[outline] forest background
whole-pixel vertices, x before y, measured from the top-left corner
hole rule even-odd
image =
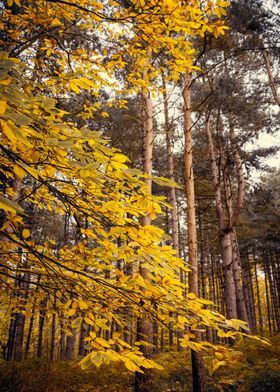
[[[129,390],[133,387],[135,391],[189,390],[191,367],[193,391],[220,390],[279,390],[279,364],[275,359],[279,344],[276,336],[280,328],[279,200],[280,177],[279,168],[272,168],[266,164],[268,158],[279,156],[279,146],[262,147],[261,138],[279,132],[279,11],[279,2],[243,1],[119,1],[9,0],[0,2],[0,65],[1,191],[0,200],[1,252],[0,261],[1,291],[1,390],[15,391],[68,390]],[[249,352],[254,354],[254,372],[269,370],[255,389],[254,380],[240,380],[240,374],[248,374],[251,366]],[[231,369],[217,380],[213,375],[222,369]],[[274,339],[272,347],[266,344],[269,337]],[[84,373],[77,370],[77,359]],[[92,372],[98,380],[93,386]]]

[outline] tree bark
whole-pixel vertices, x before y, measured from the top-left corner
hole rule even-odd
[[[276,86],[273,75],[270,60],[269,51],[266,49],[265,48],[262,52],[265,67],[267,72],[269,85],[271,89],[272,94],[277,105],[280,107],[280,96],[278,95]]]
[[[208,143],[208,147],[211,165],[211,169],[212,181],[215,197],[216,210],[219,228],[219,238],[224,277],[225,279],[224,298],[226,306],[226,314],[227,318],[237,318],[236,293],[232,261],[233,263],[232,244],[232,229],[226,225],[225,212],[222,202],[221,187],[221,182],[219,178],[215,152],[210,125],[210,112],[206,119],[206,132]]]
[[[16,319],[15,321],[16,314],[13,312],[12,311],[11,318],[9,328],[8,339],[6,353],[5,358],[7,361],[11,361],[13,359],[14,347],[15,340],[16,324]]]
[[[16,332],[15,330],[14,349],[14,361],[21,361],[23,354],[23,343],[24,337],[25,319],[25,315],[22,311],[16,314],[15,322],[15,326]],[[28,296],[29,285],[30,281],[30,273],[24,273],[22,276],[22,282],[20,282],[20,287],[24,293],[21,294],[21,298],[19,306],[20,310],[25,310],[25,307]],[[24,261],[23,266],[27,269],[27,261]]]
[[[50,361],[53,362],[55,358],[55,344],[56,326],[56,301],[57,303],[56,294],[54,297],[54,301],[53,306],[54,308],[52,316],[51,333],[51,339],[50,356]]]
[[[152,194],[152,170],[153,148],[153,105],[150,93],[149,91],[142,91],[143,109],[143,172],[149,176],[145,180],[147,188],[148,194]],[[145,314],[137,319],[137,332],[136,337],[137,341],[142,340],[152,344],[153,328],[153,322],[147,318]],[[135,372],[135,379],[134,388],[135,392],[150,392],[150,387],[149,383],[150,379],[150,369],[141,369],[145,373]],[[140,263],[139,272],[144,281],[148,281],[148,269]],[[141,346],[141,350],[147,359],[152,356],[152,351],[151,347]],[[150,215],[143,216],[143,226],[150,225],[151,222]],[[145,292],[144,287],[142,292]],[[145,80],[146,72],[144,78]]]
[[[44,299],[40,301],[39,319],[38,334],[37,356],[39,359],[42,355],[43,349],[43,333],[45,321],[46,309],[47,301],[47,297],[44,298]]]
[[[174,164],[172,144],[172,125],[170,124],[168,103],[168,99],[166,87],[165,77],[162,72],[162,79],[164,106],[164,116],[165,138],[166,144],[167,162],[167,166],[168,178],[173,181],[175,181],[174,172]],[[179,224],[177,204],[177,198],[176,191],[175,187],[169,187],[169,202],[172,207],[171,212],[171,225],[172,245],[176,252],[176,256],[180,258],[179,239]],[[169,345],[171,349],[174,343],[174,338],[173,334],[172,325],[170,325],[169,334]],[[181,283],[182,281],[182,271],[180,274]],[[175,315],[170,312],[170,316],[171,318]]]
[[[258,312],[259,325],[260,329],[260,333],[263,334],[263,316],[261,306],[261,302],[259,284],[257,270],[257,262],[256,258],[255,253],[253,254],[254,260],[254,273],[256,285],[257,304]]]
[[[233,263],[233,272],[235,284],[236,295],[237,313],[237,317],[242,320],[248,323],[249,319],[246,308],[242,286],[240,270],[240,261],[239,263],[240,258],[236,234],[235,230],[233,230],[232,235],[232,241]],[[254,326],[254,321],[252,315],[249,325],[252,332],[256,332]],[[249,290],[248,295],[249,293],[249,299],[251,295],[250,291],[251,287],[250,276],[250,271],[248,271],[248,285]],[[250,311],[254,305],[250,303]]]
[[[187,217],[188,239],[188,260],[190,265],[191,271],[189,274],[189,291],[198,296],[199,294],[198,279],[198,267],[197,244],[196,216],[195,203],[194,179],[193,166],[193,148],[192,133],[191,110],[191,79],[189,74],[187,71],[184,76],[184,88],[183,92],[184,106],[184,150],[185,178],[185,189],[187,204]],[[205,371],[202,354],[191,350],[192,366],[193,392],[206,392]],[[199,340],[200,336],[196,332],[196,339]]]

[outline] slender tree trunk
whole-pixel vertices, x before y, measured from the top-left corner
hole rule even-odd
[[[152,169],[153,147],[153,106],[151,96],[149,91],[143,91],[142,95],[144,108],[143,109],[143,170],[149,177],[145,180],[148,192],[150,195],[152,192]],[[147,317],[145,314],[137,319],[137,331],[136,338],[138,342],[142,340],[151,343],[152,343],[153,329],[153,322],[147,318]],[[142,369],[144,373],[136,372],[135,375],[135,381],[134,388],[135,392],[150,392],[150,387],[149,383],[150,379],[150,370],[146,369]],[[144,281],[148,281],[148,269],[140,263],[139,272]],[[141,346],[141,350],[147,359],[152,356],[152,351],[151,347]],[[146,215],[143,219],[143,226],[150,225],[151,221],[150,216]],[[143,287],[143,293],[145,290]]]
[[[268,324],[270,335],[271,336],[272,336],[273,326],[273,324],[271,316],[270,297],[269,291],[268,278],[266,266],[265,261],[265,255],[263,255],[264,268],[265,278],[265,292],[266,298],[267,316]]]
[[[67,335],[66,340],[65,356],[65,360],[67,360],[69,361],[74,359],[74,354],[76,338],[76,332],[73,330],[71,330],[71,335]]]
[[[56,324],[56,301],[57,303],[56,294],[54,297],[54,301],[53,305],[54,309],[52,316],[51,333],[51,341],[50,354],[50,358],[51,362],[53,362],[55,358],[55,346]]]
[[[196,218],[195,203],[194,179],[193,166],[193,148],[192,133],[191,110],[191,79],[189,73],[185,73],[184,78],[184,89],[183,93],[184,103],[184,141],[185,139],[184,150],[185,178],[185,188],[187,204],[187,217],[188,239],[188,253],[191,270],[189,274],[189,290],[196,295],[199,296],[198,277],[198,267],[197,244]],[[205,371],[202,354],[191,350],[192,366],[193,392],[206,392],[205,375]],[[196,334],[196,339],[199,340],[199,334]]]
[[[16,330],[14,344],[14,360],[17,361],[22,361],[23,351],[24,330],[25,326],[25,315],[23,312],[25,309],[26,302],[28,297],[28,293],[30,280],[30,273],[24,273],[22,277],[23,281],[19,283],[23,292],[22,297],[20,301],[20,310],[22,310],[22,312],[17,313],[16,319],[15,322],[16,326]],[[27,268],[27,263],[26,260],[23,264],[24,267]]]
[[[276,259],[273,252],[270,252],[270,261],[272,272],[272,277],[275,295],[275,297],[276,309],[280,309],[280,299],[279,286],[280,284],[279,279],[279,275],[277,269],[276,263]]]
[[[175,181],[174,172],[174,164],[172,142],[172,125],[170,124],[168,103],[168,99],[164,74],[162,73],[163,96],[164,102],[164,116],[165,136],[166,146],[167,160],[167,164],[168,178],[173,181]],[[175,187],[169,187],[169,202],[172,207],[171,212],[171,225],[172,245],[176,252],[176,256],[180,258],[179,239],[179,230],[177,202],[176,190]],[[174,338],[173,334],[172,325],[170,325],[169,334],[169,346],[172,347],[174,343]],[[171,312],[170,316],[171,318],[175,315]],[[182,283],[182,271],[180,278]]]
[[[46,309],[47,301],[47,297],[44,298],[44,299],[40,301],[39,319],[38,334],[37,356],[39,359],[42,355],[43,349],[43,333],[45,321]]]
[[[24,357],[27,358],[28,358],[29,352],[30,350],[31,340],[34,324],[35,314],[35,310],[36,304],[35,300],[34,300],[32,308],[31,316],[29,324],[27,336],[25,350]]]
[[[61,360],[65,360],[65,340],[66,336],[64,328],[64,316],[62,312],[60,315],[60,333],[59,350],[59,359]]]
[[[162,75],[163,92],[164,104],[164,112],[165,134],[166,146],[167,160],[167,164],[168,178],[173,181],[175,181],[174,172],[174,164],[172,144],[172,125],[170,124],[168,104],[168,99],[166,89],[166,85],[164,75]],[[176,252],[176,256],[179,257],[179,232],[178,215],[177,202],[176,191],[175,187],[170,187],[169,192],[169,202],[172,207],[171,212],[171,224],[172,244]]]
[[[237,317],[242,320],[248,322],[249,321],[242,288],[241,277],[239,263],[240,258],[235,229],[230,235],[232,235],[232,241],[233,263],[233,272],[235,284],[236,295],[237,313]],[[249,291],[250,289],[250,273],[248,270],[248,277]],[[252,324],[248,325],[254,329],[254,323],[252,319],[251,320]],[[255,304],[250,304],[250,311],[254,305]],[[250,291],[248,293],[250,298]]]
[[[14,346],[14,360],[17,361],[21,361],[22,357],[23,346],[24,332],[25,321],[25,317],[23,313],[17,313],[16,319],[15,320],[16,328],[16,332]]]
[[[10,323],[8,336],[7,349],[5,358],[7,361],[11,361],[13,358],[14,348],[15,338],[16,326],[16,322],[15,317],[16,319],[16,313],[12,312],[11,317]]]
[[[208,146],[211,165],[212,182],[215,195],[215,200],[219,229],[219,238],[225,283],[224,294],[224,299],[226,306],[226,314],[227,318],[237,318],[236,293],[232,261],[233,263],[232,244],[232,230],[226,225],[225,218],[225,214],[222,202],[221,189],[221,182],[218,175],[218,167],[217,167],[215,151],[210,126],[210,113],[206,120],[206,133],[208,141]]]
[[[280,96],[278,95],[276,86],[273,75],[270,60],[269,51],[266,49],[265,48],[262,52],[265,67],[267,72],[269,85],[271,89],[272,94],[277,105],[280,107]]]
[[[276,324],[276,328],[274,331],[274,333],[280,331],[280,317],[279,310],[277,306],[277,302],[275,290],[272,278],[270,262],[270,260],[267,260],[265,264],[267,273],[270,290],[271,300],[272,315],[274,320]]]
[[[278,254],[276,252],[275,257],[275,270],[276,274],[275,277],[276,281],[276,285],[278,296],[278,302],[280,305],[280,259]]]
[[[258,312],[259,325],[260,329],[260,333],[263,334],[263,318],[261,306],[261,302],[259,284],[257,270],[257,262],[255,254],[253,255],[254,259],[254,273],[256,285],[257,304]]]
[[[252,284],[251,265],[250,266],[249,255],[247,251],[242,257],[242,266],[243,286],[243,290],[245,299],[248,318],[249,326],[252,333],[257,333],[256,323],[255,306],[254,296]]]
[[[86,336],[86,332],[85,327],[82,323],[80,330],[79,341],[78,354],[80,357],[84,357],[85,355],[85,342],[84,340]]]
[[[221,242],[221,253],[223,264],[223,269],[225,281],[224,294],[224,298],[226,306],[226,314],[227,318],[231,319],[232,318],[236,319],[237,317],[236,289],[233,271],[233,266],[232,241],[231,237],[232,235],[231,231],[224,230],[221,234],[220,240]]]
[[[212,256],[213,255],[209,254],[208,268],[209,284],[209,299],[214,303],[216,302],[215,295],[215,284],[214,269],[214,265],[213,261]],[[216,344],[217,342],[217,335],[215,330],[213,329],[212,328],[211,338],[208,340],[211,341],[212,339],[213,344]],[[211,306],[211,310],[213,307],[214,306]]]
[[[164,329],[165,328],[161,327],[161,331],[160,342],[160,351],[163,352],[164,350]]]

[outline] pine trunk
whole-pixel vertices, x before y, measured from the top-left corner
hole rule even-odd
[[[162,73],[163,96],[164,102],[164,115],[165,137],[166,144],[167,162],[167,166],[168,178],[173,181],[175,181],[174,172],[174,164],[172,142],[172,127],[170,123],[169,115],[168,100],[166,88],[165,78]],[[176,190],[175,187],[170,187],[169,194],[169,202],[172,207],[171,212],[171,225],[172,245],[176,252],[176,256],[179,257],[180,256],[179,241],[179,230],[177,202]],[[172,325],[170,325],[169,334],[169,346],[171,349],[174,343],[174,338],[173,334]],[[181,273],[180,279],[182,283],[182,271]],[[170,313],[170,317],[173,318],[173,313]]]
[[[194,178],[193,167],[193,148],[192,133],[191,110],[191,81],[190,76],[187,72],[184,77],[184,89],[183,93],[184,103],[184,153],[185,175],[185,189],[187,204],[187,217],[188,239],[188,258],[191,270],[189,274],[189,291],[198,296],[199,294],[198,279],[198,266],[197,243],[196,217],[195,204]],[[205,375],[205,371],[202,354],[191,349],[192,366],[193,392],[206,392]],[[199,340],[200,336],[196,333],[196,339]]]
[[[260,292],[258,277],[257,268],[257,261],[255,255],[255,254],[253,255],[254,259],[254,273],[256,289],[257,300],[258,318],[259,323],[260,333],[263,334],[263,316],[261,303]]]
[[[149,91],[142,92],[143,104],[143,170],[149,177],[145,180],[149,195],[152,193],[152,169],[153,147],[153,106],[151,96]],[[137,319],[137,332],[136,337],[137,341],[142,340],[152,344],[153,330],[153,323],[144,313],[143,316]],[[150,385],[150,369],[142,369],[144,373],[136,372],[135,375],[135,381],[134,388],[135,392],[148,392],[151,390]],[[139,272],[144,281],[148,281],[149,280],[147,268],[142,266],[140,262]],[[152,356],[152,347],[141,346],[141,350],[147,359]],[[151,221],[150,216],[146,215],[143,219],[143,226],[150,225]],[[143,287],[143,293],[145,290]]]

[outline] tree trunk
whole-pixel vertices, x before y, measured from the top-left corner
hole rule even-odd
[[[236,295],[237,313],[237,317],[242,320],[248,323],[249,321],[242,288],[240,269],[239,264],[240,266],[240,258],[235,229],[232,233],[232,241],[233,263],[233,272],[235,284]],[[248,293],[250,298],[251,295],[250,290],[251,286],[250,279],[250,273],[248,270],[248,279],[249,289]],[[251,318],[251,324],[249,324],[251,330],[253,333],[254,326],[254,322]],[[249,303],[250,309],[251,311],[253,304]]]
[[[209,299],[214,303],[216,302],[215,295],[215,285],[214,268],[214,264],[212,254],[209,254],[209,260],[208,265],[209,273],[208,271],[209,281]],[[208,340],[211,341],[212,339],[213,344],[216,344],[217,342],[217,334],[215,330],[213,328],[212,331],[211,338]],[[213,306],[211,306],[211,309],[213,309]]]
[[[274,320],[276,324],[276,329],[274,329],[274,333],[280,331],[280,317],[279,310],[277,306],[277,302],[275,288],[273,283],[271,271],[271,267],[269,261],[271,261],[266,259],[265,263],[268,280],[270,289],[271,301],[272,315]]]
[[[236,289],[234,277],[233,272],[233,265],[232,242],[232,235],[231,231],[224,230],[220,236],[221,254],[223,265],[224,279],[225,277],[224,297],[226,308],[226,317],[230,319],[232,318],[235,319],[237,318],[237,310],[236,293]]]
[[[265,278],[265,292],[266,300],[267,316],[268,324],[270,335],[271,337],[272,335],[273,329],[273,325],[271,317],[270,299],[269,289],[268,284],[268,279],[266,269],[264,266]]]
[[[35,310],[36,304],[35,299],[32,308],[32,312],[29,324],[28,332],[26,342],[24,358],[28,358],[29,353],[30,349],[31,339],[33,330],[35,315]]]
[[[22,357],[23,345],[24,334],[25,318],[24,314],[20,313],[17,313],[15,321],[16,329],[15,339],[14,344],[14,360],[17,361],[21,361]]]
[[[184,89],[183,93],[184,103],[184,153],[185,175],[185,189],[187,204],[187,217],[188,239],[188,250],[189,262],[191,270],[189,274],[189,290],[196,295],[199,296],[198,277],[198,268],[197,245],[196,217],[195,204],[194,180],[193,165],[193,147],[192,134],[191,111],[191,79],[189,73],[186,72],[184,76]],[[205,375],[205,370],[202,357],[202,354],[191,350],[192,366],[193,392],[206,392]],[[199,340],[199,333],[196,334],[196,339]]]
[[[257,262],[255,254],[253,255],[254,259],[254,273],[256,285],[257,304],[258,312],[259,325],[260,329],[260,333],[263,334],[263,318],[261,306],[261,302],[259,284],[257,270]]]
[[[278,95],[276,86],[273,75],[270,60],[269,51],[266,49],[265,48],[262,52],[262,53],[264,60],[265,67],[267,72],[269,85],[271,89],[272,94],[277,105],[280,107],[280,96]]]
[[[65,360],[65,333],[64,326],[63,313],[61,313],[60,318],[60,333],[59,350],[59,359],[61,360]]]
[[[70,330],[71,336],[70,334],[66,336],[66,340],[65,355],[65,360],[66,360],[70,361],[74,359],[75,346],[76,340],[76,332],[75,330],[71,328]],[[71,316],[69,318],[70,324],[75,318],[75,316]]]
[[[23,354],[24,326],[25,328],[25,314],[20,312],[16,314],[15,322],[15,326],[16,332],[15,330],[14,349],[14,360],[17,361],[21,361]],[[28,295],[29,286],[30,278],[30,273],[24,273],[22,276],[22,281],[20,281],[20,288],[22,289],[23,293],[20,301],[20,305],[19,306],[20,310],[24,311]],[[22,266],[27,267],[27,263],[25,260]]]
[[[54,309],[52,316],[51,333],[51,341],[50,354],[50,358],[51,362],[53,362],[55,358],[55,347],[56,323],[56,294],[54,297],[54,301],[53,305]]]
[[[152,192],[152,169],[153,147],[153,106],[151,96],[149,91],[145,91],[142,93],[143,103],[143,171],[149,176],[145,180],[148,192],[150,195]],[[152,343],[153,329],[153,323],[144,313],[142,317],[137,319],[137,332],[136,337],[137,341],[141,340]],[[135,392],[150,392],[150,369],[141,369],[145,373],[135,372],[135,381],[134,388]],[[144,281],[149,281],[147,268],[142,266],[140,262],[139,272]],[[152,356],[152,347],[141,346],[141,350],[147,359]],[[143,216],[143,226],[150,225],[151,222],[150,215]],[[144,287],[142,292],[145,292]]]
[[[16,326],[16,322],[15,317],[16,319],[16,314],[13,312],[12,311],[11,317],[9,329],[7,346],[5,358],[7,361],[11,361],[13,358],[14,349],[15,339]]]
[[[166,88],[165,77],[162,72],[163,97],[164,101],[164,116],[165,138],[166,143],[167,163],[167,167],[168,177],[170,180],[175,181],[174,172],[174,164],[172,144],[172,125],[170,124],[168,104],[168,100]],[[172,245],[176,252],[176,256],[180,258],[179,239],[179,225],[176,190],[175,187],[169,187],[169,202],[172,207],[171,212],[171,225]],[[172,347],[174,343],[174,339],[172,327],[170,323],[169,336],[169,346]],[[182,283],[182,271],[179,277]],[[171,318],[175,315],[170,312],[170,316]]]
[[[40,301],[39,319],[38,334],[37,356],[39,359],[42,355],[43,349],[43,333],[45,321],[46,309],[47,301],[47,297],[44,298],[44,299]]]
[[[247,251],[244,255],[243,253],[242,262],[242,267],[243,285],[243,289],[246,305],[249,326],[252,333],[257,333],[256,322],[255,307],[255,303],[252,282],[251,267],[249,259],[249,255]]]

